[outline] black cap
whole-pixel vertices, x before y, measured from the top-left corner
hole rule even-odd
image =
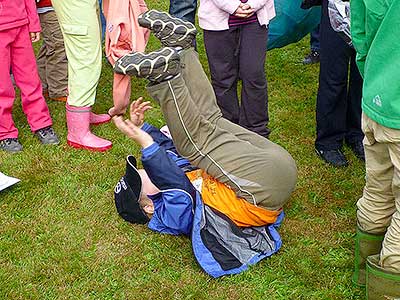
[[[139,201],[142,190],[142,183],[141,178],[137,170],[137,163],[135,157],[130,155],[125,159],[127,160],[126,169],[126,173],[120,180],[117,184],[114,190],[115,203],[117,211],[122,218],[127,221],[131,223],[145,224],[150,220],[139,205]]]

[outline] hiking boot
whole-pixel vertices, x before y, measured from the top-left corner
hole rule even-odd
[[[114,67],[114,71],[117,73],[122,74],[144,78],[154,82],[161,82],[172,78],[180,73],[180,57],[174,48],[166,47],[148,54],[138,52],[134,52],[126,55],[117,60]]]
[[[42,144],[47,145],[58,145],[60,142],[56,134],[51,126],[49,126],[44,128],[43,128],[36,131],[35,134],[38,138]]]
[[[336,167],[344,167],[348,166],[348,162],[345,156],[341,150],[339,149],[327,150],[323,150],[315,149],[318,156],[331,165],[335,166]]]
[[[196,27],[190,22],[174,17],[167,13],[155,10],[150,10],[138,16],[138,21],[140,26],[150,29],[154,34],[161,42],[163,46],[170,47],[177,47],[188,48],[192,46],[197,33]]]
[[[5,138],[7,139],[0,140],[0,149],[11,153],[14,153],[22,151],[23,147],[22,146],[19,142],[17,138]]]
[[[305,56],[302,62],[304,65],[308,65],[318,63],[320,62],[320,55],[319,51],[312,50],[309,54]]]

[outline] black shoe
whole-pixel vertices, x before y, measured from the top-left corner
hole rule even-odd
[[[307,56],[305,56],[302,62],[304,65],[308,65],[318,63],[320,62],[320,55],[319,51],[312,50]]]
[[[58,145],[60,142],[56,134],[51,126],[47,126],[49,127],[46,127],[36,131],[35,134],[38,138],[42,144],[47,145]]]
[[[138,22],[140,26],[150,29],[154,34],[161,42],[163,46],[170,47],[178,47],[187,48],[192,46],[197,33],[196,27],[192,23],[172,16],[165,12],[161,12],[156,10],[150,10],[138,16]]]
[[[180,71],[180,56],[174,48],[166,47],[148,54],[138,52],[134,52],[126,55],[117,60],[114,66],[114,70],[116,73],[139,77],[148,79],[154,82],[161,82],[175,77]]]
[[[5,138],[7,139],[0,140],[0,149],[11,153],[14,153],[22,151],[23,147],[22,146],[19,142],[17,138]]]
[[[358,141],[358,142],[351,143],[347,143],[348,145],[356,156],[356,157],[365,162],[365,156],[364,147],[362,141]]]
[[[317,155],[321,158],[326,162],[336,167],[344,167],[348,166],[348,162],[345,156],[340,149],[328,150],[323,150],[315,149]]]

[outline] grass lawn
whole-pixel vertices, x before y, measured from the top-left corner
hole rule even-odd
[[[315,103],[318,78],[318,66],[304,66],[299,63],[308,50],[308,39],[296,44],[268,52],[266,68],[268,76],[272,140],[283,146],[292,154],[298,165],[299,177],[297,188],[285,209],[287,217],[280,231],[283,239],[283,247],[278,254],[252,267],[246,273],[214,280],[201,271],[192,254],[190,241],[186,238],[155,234],[145,227],[124,222],[116,213],[113,201],[113,188],[124,172],[126,154],[139,155],[139,148],[119,132],[112,123],[93,128],[94,133],[114,141],[113,149],[105,153],[96,153],[69,148],[66,143],[65,107],[62,103],[50,102],[49,106],[54,120],[54,126],[62,141],[59,147],[43,147],[31,133],[18,100],[15,104],[14,119],[20,131],[20,140],[25,150],[17,154],[0,153],[0,170],[6,174],[20,178],[22,182],[0,194],[0,299],[257,299],[364,299],[364,292],[351,284],[353,261],[356,201],[361,194],[364,181],[364,166],[347,148],[345,151],[350,161],[349,168],[336,169],[321,162],[314,153],[315,119]],[[111,105],[112,71],[105,60],[94,111],[105,112]],[[146,82],[134,79],[132,100],[141,95],[149,99],[144,88]],[[164,120],[156,103],[155,108],[148,114],[150,123],[160,127]],[[207,66],[201,32],[198,36],[199,52],[203,65]],[[150,8],[167,9],[167,1],[148,0]],[[158,42],[152,37],[148,49],[158,48]]]

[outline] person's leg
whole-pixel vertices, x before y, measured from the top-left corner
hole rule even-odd
[[[380,265],[386,270],[400,274],[400,130],[393,130],[389,129],[390,138],[390,142],[388,145],[390,157],[394,168],[392,187],[393,194],[395,198],[395,211],[392,216],[391,221],[382,244],[382,249],[380,257]]]
[[[363,114],[363,130],[365,134],[364,143],[366,162],[366,183],[362,197],[357,203],[357,217],[358,227],[364,232],[370,235],[382,236],[385,234],[380,257],[380,263],[386,270],[400,272],[400,246],[399,208],[400,164],[399,130],[390,129],[379,125]],[[363,261],[366,259],[364,254]]]
[[[361,117],[362,111],[361,106],[363,81],[357,66],[355,58],[356,54],[355,51],[351,57],[350,64],[350,72],[349,85],[347,107],[347,127],[346,140],[347,144],[353,144],[362,142],[364,135],[361,129]]]
[[[316,110],[317,132],[317,137],[315,143],[315,147],[319,150],[335,150],[341,148],[347,130],[346,125],[347,98],[348,68],[351,50],[335,31],[331,28],[327,8],[327,1],[323,1],[321,24],[321,33],[320,40],[321,44],[320,55],[321,55],[319,85]]]
[[[233,134],[240,140],[249,142],[254,146],[261,148],[265,148],[266,144],[273,143],[259,135],[231,122],[224,118],[222,118],[222,114],[217,104],[214,91],[207,76],[202,67],[198,57],[198,53],[192,48],[190,48],[181,52],[181,64],[182,68],[181,73],[194,104],[198,110],[198,113],[202,115],[212,123],[216,123],[217,126]],[[196,77],[192,75],[196,73]]]
[[[15,98],[15,92],[13,84],[11,78],[10,74],[11,60],[11,50],[13,41],[14,41],[17,30],[15,29],[0,31],[0,102],[0,140],[8,138],[18,138],[18,131],[14,124],[12,117],[12,113],[13,105]]]
[[[148,87],[150,95],[156,100],[160,102],[163,113],[177,149],[180,154],[190,160],[192,164],[204,170],[209,174],[234,189],[237,195],[244,198],[251,203],[263,206],[269,209],[279,209],[286,202],[296,183],[296,166],[290,155],[281,147],[272,143],[268,144],[262,149],[254,146],[247,142],[240,140],[233,134],[212,123],[197,112],[196,103],[191,97],[182,76],[180,76],[172,80]]]
[[[240,111],[239,122],[238,124],[247,129],[257,133],[266,138],[269,136],[270,131],[267,127],[269,121],[268,112],[268,105],[267,82],[265,72],[265,64],[267,47],[268,33],[266,26],[260,26],[258,22],[241,26],[240,35],[239,68],[239,76],[242,81],[242,87]]]
[[[238,50],[238,45],[240,34],[239,28],[220,31],[204,31],[204,42],[210,70],[212,84],[217,100],[218,106],[220,107],[223,117],[235,123],[239,123],[239,102],[237,92],[237,85],[239,74],[238,65],[239,61]]]
[[[197,6],[197,0],[170,0],[170,2],[169,13],[175,17],[183,19],[192,23],[195,24],[195,17]]]
[[[46,50],[46,81],[48,88],[50,98],[59,98],[67,96],[68,84],[68,74],[67,70],[68,66],[67,56],[66,58],[64,43],[62,34],[55,11],[51,11],[40,15],[42,27],[43,42]]]
[[[320,25],[318,25],[312,32],[311,30],[310,37],[310,50],[312,51],[319,52],[320,50]]]
[[[49,111],[42,93],[42,88],[40,79],[38,74],[35,56],[31,42],[27,25],[19,27],[19,28],[12,46],[12,53],[11,68],[17,85],[21,91],[21,100],[23,110],[27,117],[28,122],[32,131],[35,132],[39,130],[52,125],[52,122]]]
[[[46,30],[43,25],[44,21],[43,14],[39,14],[40,21],[42,29],[42,33],[41,31],[43,41],[36,58],[39,76],[42,84],[43,93],[44,91],[46,98],[48,95],[48,86],[46,77],[46,61],[47,59],[46,54],[47,54],[45,38],[43,37],[47,34],[45,32]]]
[[[56,11],[64,38],[65,49],[68,60],[68,87],[69,91],[68,100],[69,105],[77,107],[84,107],[91,106],[95,103],[96,90],[101,71],[101,40],[99,22],[99,17],[97,13],[98,4],[97,0],[75,0],[69,1],[57,0],[53,0],[53,5]]]

